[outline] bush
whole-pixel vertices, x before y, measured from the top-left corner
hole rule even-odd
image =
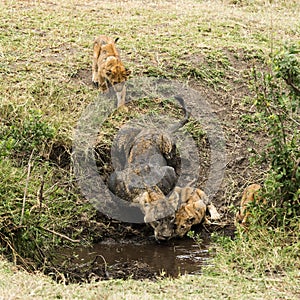
[[[44,121],[38,112],[33,111],[25,118],[5,118],[0,125],[0,243],[0,253],[4,253],[15,261],[27,268],[43,265],[45,258],[49,259],[53,248],[67,238],[63,235],[53,234],[57,231],[72,236],[80,234],[82,228],[71,228],[71,224],[77,223],[81,213],[92,210],[89,205],[81,205],[77,188],[73,182],[72,174],[43,157],[48,151],[48,146],[54,138],[55,132],[54,128]]]
[[[296,45],[292,45],[275,54],[272,60],[271,67],[271,71],[266,73],[254,71],[254,85],[256,94],[255,103],[257,110],[256,120],[258,126],[268,134],[270,141],[258,160],[259,164],[263,161],[269,163],[270,167],[265,182],[267,204],[260,217],[265,224],[275,226],[291,226],[296,225],[299,218],[300,206],[300,172],[299,168],[300,160],[300,148],[299,150],[300,134],[299,130],[300,122],[300,62],[299,57],[300,49]]]

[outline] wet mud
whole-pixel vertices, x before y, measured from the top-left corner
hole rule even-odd
[[[210,243],[209,239],[205,238],[199,244],[190,238],[186,238],[160,243],[151,240],[136,242],[130,240],[116,241],[109,239],[89,247],[80,247],[69,249],[64,249],[58,252],[56,264],[59,268],[59,272],[56,272],[56,280],[65,282],[66,283],[95,281],[111,279],[150,279],[154,280],[160,277],[177,277],[184,274],[200,274],[202,266],[210,264]]]

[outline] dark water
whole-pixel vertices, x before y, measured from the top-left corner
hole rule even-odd
[[[181,274],[199,274],[201,271],[201,266],[208,264],[209,255],[208,252],[208,242],[204,242],[199,246],[191,239],[182,239],[162,244],[158,244],[155,242],[138,243],[126,242],[118,243],[111,241],[109,241],[97,244],[89,248],[80,248],[64,251],[63,256],[73,256],[78,264],[83,264],[93,260],[98,255],[102,255],[108,266],[115,265],[113,264],[129,262],[130,263],[136,261],[146,264],[159,275],[162,274],[175,277]]]

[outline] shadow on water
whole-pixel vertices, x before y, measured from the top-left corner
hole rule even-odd
[[[201,273],[201,267],[208,264],[209,254],[209,240],[203,240],[201,245],[197,245],[192,239],[187,239],[176,240],[158,244],[154,241],[136,242],[126,240],[119,242],[110,239],[101,243],[96,244],[91,247],[81,247],[70,249],[66,249],[59,254],[61,260],[61,258],[68,262],[67,276],[73,281],[82,281],[89,280],[91,276],[95,275],[94,278],[101,280],[114,278],[153,279],[159,276],[167,276],[176,277],[181,274],[197,274]]]

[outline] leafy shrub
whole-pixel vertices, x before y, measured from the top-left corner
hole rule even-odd
[[[259,127],[268,134],[270,141],[258,161],[259,163],[263,161],[269,163],[270,167],[265,181],[266,197],[268,203],[266,207],[262,212],[261,219],[269,225],[279,226],[296,225],[300,212],[300,171],[299,167],[300,163],[300,148],[299,150],[300,138],[300,63],[299,56],[300,50],[299,46],[292,45],[277,53],[272,59],[271,72],[263,73],[254,72],[254,85],[256,93],[255,104],[258,112],[256,118]]]
[[[52,234],[56,231],[72,236],[80,233],[83,229],[70,226],[78,221],[80,214],[88,211],[90,216],[94,210],[88,205],[81,205],[77,188],[73,183],[73,176],[57,165],[53,165],[47,159],[41,159],[46,152],[48,143],[52,143],[55,136],[55,129],[43,120],[41,114],[33,111],[22,120],[21,114],[13,117],[8,113],[5,119],[0,120],[0,221],[0,253],[3,253],[28,269],[32,266],[36,267],[43,265],[45,257],[49,259],[52,249],[63,240],[67,240],[64,235]]]
[[[243,124],[256,128],[255,132],[263,131],[267,135],[268,145],[254,157],[254,162],[268,164],[269,168],[264,183],[263,196],[267,203],[254,204],[249,206],[252,217],[246,230],[239,226],[234,239],[215,233],[211,237],[217,248],[214,267],[207,268],[209,272],[219,274],[232,273],[261,275],[278,274],[282,275],[288,272],[298,271],[300,266],[299,254],[300,236],[299,226],[300,222],[300,172],[299,168],[300,158],[300,99],[299,95],[300,81],[300,63],[299,58],[300,44],[286,47],[272,57],[270,70],[266,72],[259,72],[253,71],[253,85],[255,92],[256,115],[243,116]]]

